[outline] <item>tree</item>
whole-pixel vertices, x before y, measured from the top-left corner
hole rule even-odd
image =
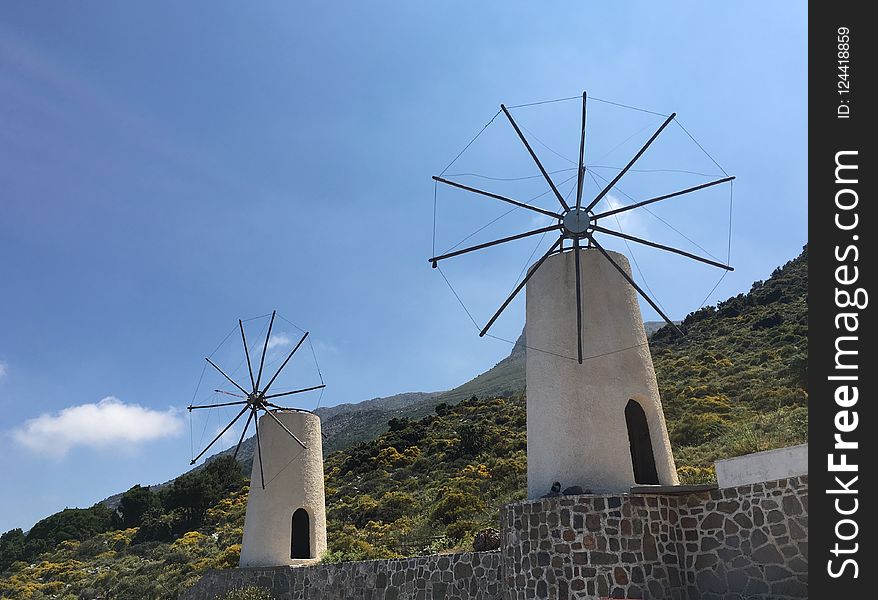
[[[4,571],[15,562],[22,559],[25,554],[25,544],[26,538],[21,528],[15,528],[0,535],[0,572]]]
[[[162,491],[162,503],[166,512],[176,511],[181,518],[174,519],[174,533],[189,531],[200,527],[207,509],[231,491],[239,490],[245,480],[240,464],[229,455],[217,458],[206,465],[202,470],[185,474],[174,480],[170,487]]]
[[[86,509],[65,509],[38,522],[26,535],[26,547],[25,554],[27,558],[31,558],[42,552],[54,547],[59,543],[66,540],[73,540],[82,541],[96,534],[112,530],[114,512],[100,503]]]
[[[137,484],[124,493],[120,500],[118,510],[121,528],[126,529],[140,526],[143,520],[144,515],[152,508],[158,506],[159,501],[156,495],[150,491],[149,487],[143,487]]]

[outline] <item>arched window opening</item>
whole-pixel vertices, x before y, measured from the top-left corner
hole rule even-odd
[[[633,400],[629,400],[625,412],[635,483],[646,485],[655,485],[659,483],[647,419],[644,411],[640,404]]]
[[[307,512],[304,508],[299,508],[293,513],[292,520],[291,543],[291,559],[304,559],[311,558],[310,541],[310,529],[309,516]]]

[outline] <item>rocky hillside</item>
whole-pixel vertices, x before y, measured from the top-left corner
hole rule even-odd
[[[499,507],[524,495],[526,467],[525,403],[522,393],[524,349],[519,343],[512,355],[481,376],[450,392],[380,399],[361,412],[374,418],[391,410],[406,412],[380,424],[383,434],[330,454],[325,463],[330,552],[325,560],[374,558],[471,547],[475,533],[496,523]],[[689,315],[681,324],[688,334],[683,339],[662,328],[651,337],[651,346],[678,469],[683,482],[705,482],[713,477],[711,464],[715,459],[804,442],[807,434],[807,250],[775,272],[766,282],[755,282],[750,291]],[[228,457],[218,457],[200,470],[181,476],[157,492],[136,486],[123,495],[114,510],[101,504],[85,509],[68,509],[44,519],[27,533],[18,528],[0,535],[0,597],[13,599],[171,599],[209,568],[235,566],[239,552],[247,487],[242,468]],[[326,422],[346,414],[342,409]],[[466,396],[474,389],[489,391]]]

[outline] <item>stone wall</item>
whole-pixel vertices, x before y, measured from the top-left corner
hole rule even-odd
[[[807,579],[808,477],[802,476],[783,480],[681,494],[627,494],[612,496],[583,495],[526,501],[507,505],[501,513],[501,551],[444,555],[299,567],[255,568],[210,572],[181,598],[185,600],[211,600],[230,589],[250,584],[272,589],[279,600],[318,598],[329,600],[419,600],[464,599],[481,600],[637,598],[647,600],[796,600],[808,597]]]
[[[559,497],[509,504],[501,514],[503,569],[506,600],[531,598],[546,599],[640,598],[654,600],[751,600],[758,599],[788,600],[808,597],[807,580],[807,475],[777,481],[685,494]]]
[[[684,600],[684,579],[676,496],[566,496],[508,505],[501,515],[501,529],[504,533],[503,568],[508,600],[535,598],[659,598],[673,600]]]
[[[434,599],[463,600],[502,600],[500,571],[501,559],[499,552],[472,552],[401,559],[364,561],[336,564],[320,564],[300,567],[244,568],[210,572],[181,596],[181,600],[212,600],[230,590],[246,586],[256,586],[270,589],[279,600],[302,600],[306,599],[337,600],[365,599],[372,600]]]
[[[679,502],[679,528],[683,538],[689,598],[701,598],[705,600],[767,598],[779,600],[807,598],[808,540],[808,480],[806,475],[787,479],[728,488],[682,498]]]

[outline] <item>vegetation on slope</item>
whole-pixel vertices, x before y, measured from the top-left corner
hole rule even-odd
[[[248,489],[240,465],[229,458],[222,457],[213,461],[199,472],[183,475],[157,494],[137,485],[123,495],[118,510],[113,511],[100,504],[88,509],[68,509],[40,521],[26,535],[19,529],[4,533],[0,542],[0,570],[4,571],[0,584],[0,597],[12,600],[55,598],[62,600],[109,598],[120,599],[175,599],[183,587],[193,584],[207,568],[229,568],[237,565]]]
[[[496,527],[499,506],[524,497],[526,482],[526,415],[523,397],[514,398],[470,399],[453,406],[439,404],[432,415],[419,420],[395,419],[389,423],[390,430],[375,440],[332,455],[326,462],[327,496],[330,549],[328,560],[350,560],[402,555],[430,550],[435,551],[458,546],[469,547],[475,533],[488,527]]]
[[[496,526],[501,505],[524,497],[526,469],[525,405],[513,382],[523,371],[523,351],[518,351],[484,375],[476,386],[497,385],[495,393],[453,404],[420,398],[413,418],[392,418],[382,426],[388,430],[374,439],[330,455],[325,463],[330,551],[326,560],[376,558],[470,546],[477,531]],[[807,251],[753,286],[751,291],[691,314],[682,322],[688,336],[680,339],[664,328],[652,335],[651,346],[678,468],[684,483],[710,480],[715,459],[804,442],[807,428]],[[25,535],[19,528],[0,535],[0,597],[13,599],[74,598],[171,599],[209,568],[235,567],[239,556],[247,489],[240,468],[227,457],[219,457],[200,470],[185,474],[155,493],[137,485],[123,495],[114,511],[100,505],[87,509],[68,509],[43,520]]]
[[[807,291],[807,246],[800,256],[774,271],[767,281],[754,283],[750,291],[690,314],[683,322],[686,338],[675,337],[666,327],[653,335],[650,342],[664,409],[677,464],[705,468],[718,459],[804,442],[807,435],[807,346],[808,324]]]

